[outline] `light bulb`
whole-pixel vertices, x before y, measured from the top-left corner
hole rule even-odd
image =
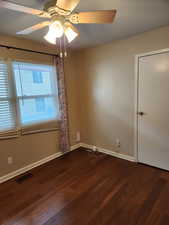
[[[79,34],[76,28],[69,23],[66,23],[65,26],[65,34],[67,38],[69,43],[73,41]]]
[[[57,38],[53,37],[54,36],[49,34],[49,32],[44,38],[45,40],[52,44],[56,44],[56,39]]]
[[[53,22],[49,27],[49,30],[47,34],[46,34],[44,38],[49,42],[53,44],[56,44],[56,38],[59,38],[63,35],[64,31],[62,24],[58,21]]]

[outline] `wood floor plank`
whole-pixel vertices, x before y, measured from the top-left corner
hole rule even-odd
[[[20,183],[15,182],[15,179],[0,185],[0,225],[125,225],[169,225],[169,173],[165,171],[151,167],[126,161],[109,156],[100,153],[96,154],[90,153],[82,149],[77,151],[72,152],[50,162],[31,171],[32,177]]]

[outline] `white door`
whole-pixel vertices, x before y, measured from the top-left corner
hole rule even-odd
[[[139,58],[139,65],[138,100],[138,157],[138,161],[147,164],[164,169],[169,170],[169,51],[161,53],[142,57]]]

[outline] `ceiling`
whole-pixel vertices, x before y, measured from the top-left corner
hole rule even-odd
[[[96,24],[84,25],[76,25],[80,32],[80,37],[70,44],[72,48],[83,48],[97,45],[109,42],[113,40],[121,39],[159,27],[169,25],[169,0],[81,0],[81,1],[75,11],[99,10],[112,9],[117,9],[117,16],[113,24],[100,25]],[[0,33],[4,34],[15,35],[17,31],[21,30],[37,23],[44,20],[35,16],[32,16],[25,14],[4,9],[0,9]],[[35,8],[39,9],[43,9],[43,4],[49,0],[12,0],[12,2]],[[34,40],[43,41],[43,35],[47,32],[47,28],[42,29],[44,30],[34,32],[30,35],[25,36],[26,38]]]

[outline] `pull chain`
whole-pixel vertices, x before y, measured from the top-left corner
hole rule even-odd
[[[59,46],[60,58],[63,58],[62,45],[62,39],[60,37],[59,42]]]
[[[63,36],[64,44],[64,57],[67,57],[67,52],[66,39],[65,35]]]
[[[58,39],[59,43],[59,52],[60,58],[67,57],[67,53],[66,38],[64,34],[63,39],[61,38]]]

